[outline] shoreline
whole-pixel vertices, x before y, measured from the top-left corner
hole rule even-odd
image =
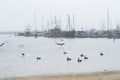
[[[85,73],[71,74],[73,73],[69,74],[54,75],[48,75],[44,76],[40,75],[32,76],[16,77],[2,78],[0,80],[120,80],[120,71],[105,71],[107,72],[103,71],[105,72],[97,72]]]

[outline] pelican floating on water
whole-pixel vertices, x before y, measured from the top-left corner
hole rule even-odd
[[[63,53],[66,54],[68,53],[64,51]]]
[[[25,54],[23,53],[20,54],[23,56],[25,56]]]
[[[79,58],[78,57],[78,62],[82,62],[83,61]]]
[[[18,45],[19,47],[23,47],[25,45]]]
[[[100,54],[102,57],[104,55],[101,51]]]
[[[71,58],[67,57],[66,61],[67,59],[67,61],[71,61]]]
[[[40,57],[35,58],[38,60],[39,60],[42,58]]]

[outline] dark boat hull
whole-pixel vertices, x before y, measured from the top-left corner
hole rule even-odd
[[[74,38],[75,36],[75,31],[62,31],[62,36],[68,38]]]
[[[74,38],[75,36],[75,31],[74,30],[72,31],[63,31],[59,29],[51,29],[53,30],[49,30],[45,36],[46,37],[52,37],[57,38],[61,37],[68,38]]]

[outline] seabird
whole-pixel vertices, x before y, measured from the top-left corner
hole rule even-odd
[[[78,58],[78,62],[82,62],[82,60]]]
[[[42,58],[40,57],[35,58],[38,60],[39,60]]]
[[[67,61],[71,61],[71,58],[67,57]]]
[[[100,54],[102,57],[104,55],[101,51]]]
[[[25,56],[25,54],[23,53],[20,54],[23,56]]]
[[[5,44],[5,43],[1,43],[0,46],[6,45]]]
[[[66,54],[68,53],[64,51],[63,53]]]

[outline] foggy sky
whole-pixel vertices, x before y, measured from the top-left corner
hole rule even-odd
[[[107,13],[107,9],[109,10],[110,20],[110,28],[115,28],[116,23],[117,24],[120,24],[120,0],[0,0],[0,31],[23,31],[28,24],[32,25],[31,26],[31,29],[34,30],[34,13],[36,10],[37,29],[40,30],[42,29],[42,16],[44,19],[44,25],[46,25],[46,22],[51,20],[51,17],[54,18],[53,16],[55,15],[61,20],[61,24],[62,28],[66,28],[67,20],[67,14],[70,14],[72,17],[73,13],[75,17],[75,27],[76,29],[80,29],[83,27],[84,30],[92,28],[101,29],[107,29],[106,23]]]

